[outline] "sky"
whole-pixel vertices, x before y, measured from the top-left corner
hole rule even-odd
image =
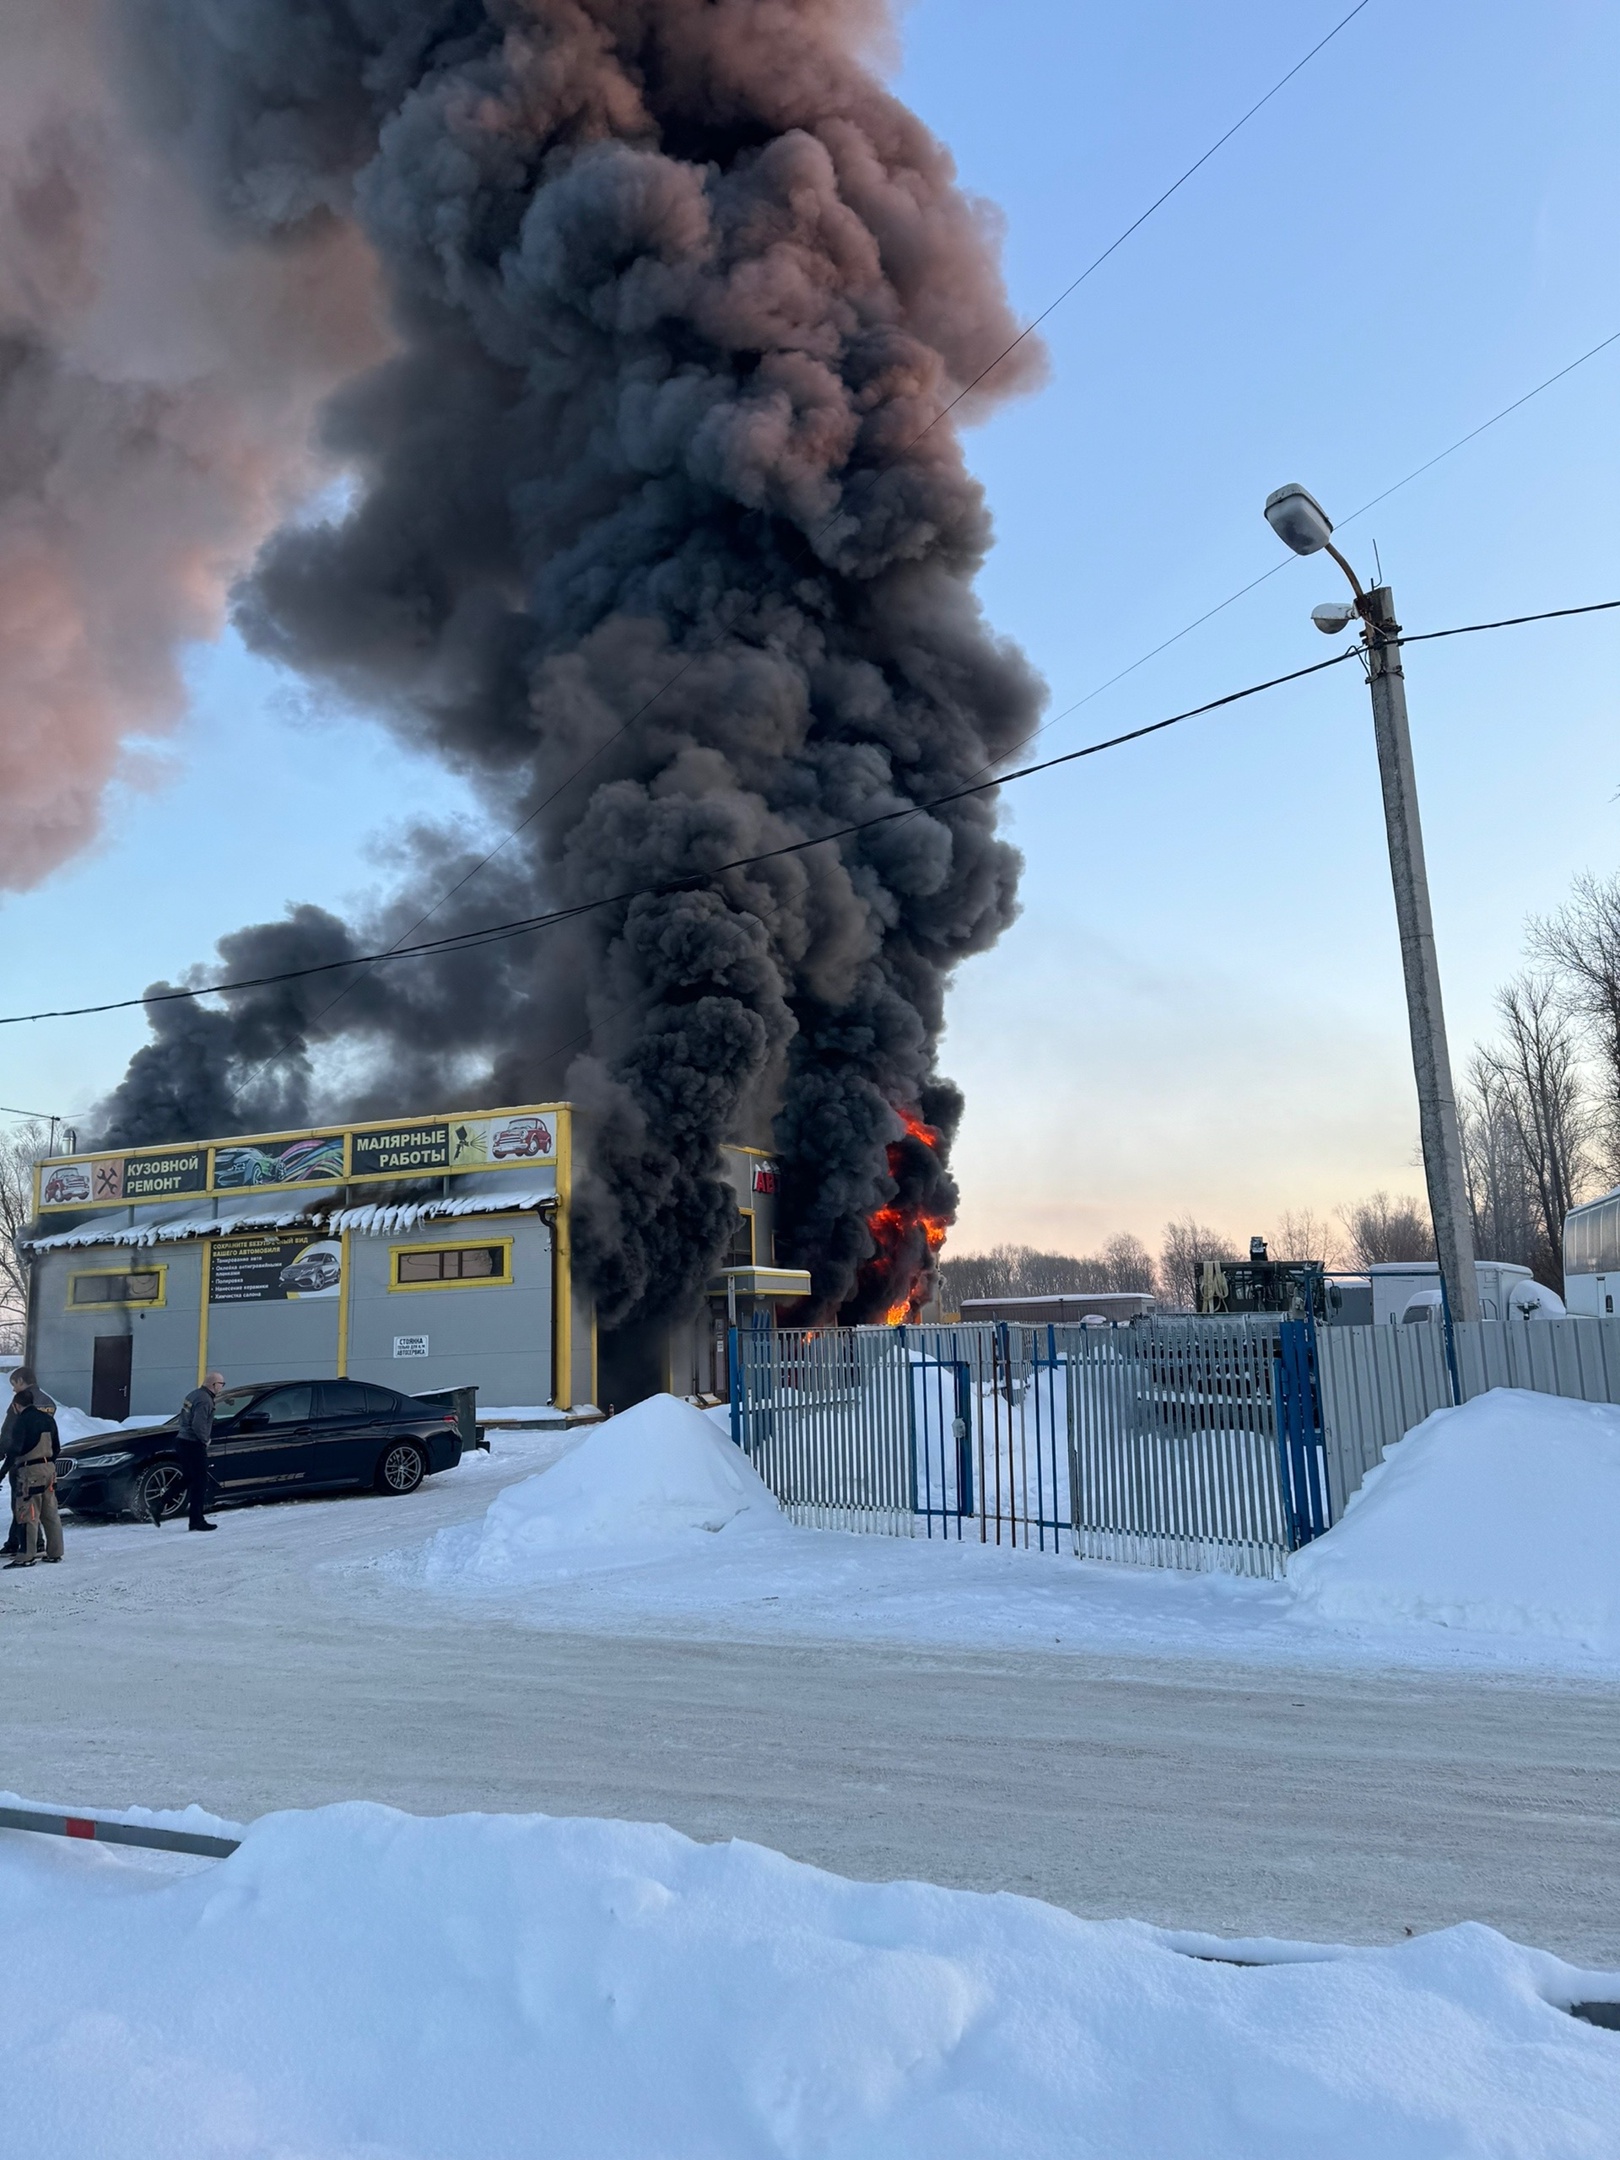
[[[1341,586],[1330,562],[1289,558],[1260,518],[1270,488],[1302,480],[1338,521],[1620,327],[1619,16],[1594,0],[1438,0],[1419,9],[1375,1],[1045,322],[1048,382],[968,437],[997,525],[981,589],[992,622],[1025,648],[1049,684],[1051,722],[1030,755],[1067,750],[1329,655],[1308,613]],[[1354,664],[1005,791],[1006,828],[1026,856],[1020,921],[954,984],[942,1065],[966,1090],[955,1252],[1009,1239],[1080,1252],[1126,1230],[1157,1246],[1166,1221],[1189,1213],[1240,1240],[1306,1208],[1325,1218],[1374,1188],[1419,1193],[1416,1109],[1367,696]],[[303,899],[341,907],[386,882],[389,840],[406,819],[472,807],[460,783],[246,654],[230,636],[189,656],[190,718],[113,796],[102,841],[39,888],[0,903],[2,1010],[124,997],[207,956],[217,934]],[[893,78],[1004,225],[1007,278],[1023,319],[1037,314],[1344,13],[1349,1],[1221,9],[1163,0],[1120,11],[1067,0],[1014,0],[989,18],[982,0],[919,0],[903,16]],[[1418,647],[1407,655],[1409,705],[1454,1066],[1491,1030],[1494,989],[1522,963],[1525,919],[1558,907],[1576,873],[1620,869],[1619,618],[1601,616]],[[1378,561],[1411,631],[1620,596],[1619,343],[1341,531],[1364,576]],[[145,1032],[138,1012],[0,1030],[0,1106],[73,1115],[111,1087]],[[1277,575],[1108,689],[1090,693],[1281,559]]]

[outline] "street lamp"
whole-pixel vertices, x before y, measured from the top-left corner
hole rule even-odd
[[[1440,1270],[1452,1319],[1469,1322],[1480,1317],[1472,1224],[1448,1050],[1412,758],[1397,621],[1389,586],[1364,589],[1352,566],[1332,542],[1332,525],[1323,509],[1303,487],[1293,483],[1268,495],[1263,513],[1277,535],[1298,555],[1326,552],[1345,571],[1354,599],[1325,603],[1313,610],[1312,619],[1325,634],[1336,635],[1360,618],[1371,697],[1418,1097],[1424,1165]]]

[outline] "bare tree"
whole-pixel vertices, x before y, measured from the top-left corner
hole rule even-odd
[[[1100,1253],[1088,1256],[1045,1252],[1026,1246],[1003,1244],[986,1253],[944,1257],[938,1268],[941,1299],[947,1309],[959,1309],[964,1298],[1052,1295],[1061,1292],[1128,1290],[1154,1291],[1157,1282],[1152,1257],[1140,1240],[1127,1233],[1113,1237]]]
[[[1158,1286],[1154,1260],[1142,1241],[1130,1233],[1113,1236],[1096,1259],[1097,1287],[1117,1291],[1154,1292]]]
[[[1427,1206],[1405,1195],[1393,1198],[1382,1189],[1340,1211],[1356,1267],[1363,1268],[1385,1263],[1434,1259],[1436,1251]]]
[[[1497,993],[1503,1033],[1499,1045],[1480,1054],[1496,1079],[1496,1098],[1514,1128],[1535,1210],[1535,1258],[1530,1263],[1539,1279],[1561,1288],[1563,1221],[1589,1176],[1589,1116],[1583,1097],[1574,1017],[1552,977],[1524,972]]]
[[[33,1120],[13,1127],[0,1139],[0,1351],[17,1352],[24,1347],[27,1293],[27,1268],[21,1240],[33,1216],[33,1174],[35,1165],[48,1151],[47,1128]]]
[[[1620,875],[1604,880],[1586,874],[1575,881],[1571,900],[1554,917],[1530,923],[1530,948],[1559,974],[1585,1030],[1598,1076],[1597,1134],[1602,1170],[1609,1179],[1620,1180]]]
[[[1330,1268],[1337,1266],[1343,1257],[1338,1235],[1327,1221],[1308,1209],[1284,1212],[1279,1228],[1269,1241],[1271,1257],[1286,1261],[1317,1261]]]
[[[1535,1268],[1539,1257],[1536,1198],[1508,1085],[1491,1056],[1476,1049],[1457,1104],[1477,1254],[1483,1259],[1505,1260]]]
[[[1196,1287],[1201,1266],[1206,1261],[1231,1262],[1238,1256],[1230,1240],[1218,1231],[1200,1224],[1190,1215],[1166,1225],[1160,1255],[1161,1294],[1173,1305],[1190,1308],[1196,1303]]]

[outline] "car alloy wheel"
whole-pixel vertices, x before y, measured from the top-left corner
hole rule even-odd
[[[185,1503],[185,1481],[178,1464],[160,1462],[149,1467],[137,1480],[135,1491],[135,1511],[140,1520],[150,1520],[155,1513],[165,1520],[179,1514]]]
[[[381,1490],[398,1495],[410,1493],[420,1485],[426,1473],[426,1466],[420,1449],[412,1443],[400,1442],[388,1447],[379,1466],[378,1483]]]

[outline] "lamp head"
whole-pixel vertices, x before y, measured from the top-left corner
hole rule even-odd
[[[1290,549],[1301,556],[1315,553],[1326,545],[1333,531],[1331,522],[1315,499],[1298,483],[1275,489],[1266,499],[1264,513],[1267,522]]]
[[[1320,604],[1313,608],[1311,618],[1316,627],[1326,635],[1335,636],[1343,632],[1356,617],[1357,611],[1353,602],[1336,600]]]

